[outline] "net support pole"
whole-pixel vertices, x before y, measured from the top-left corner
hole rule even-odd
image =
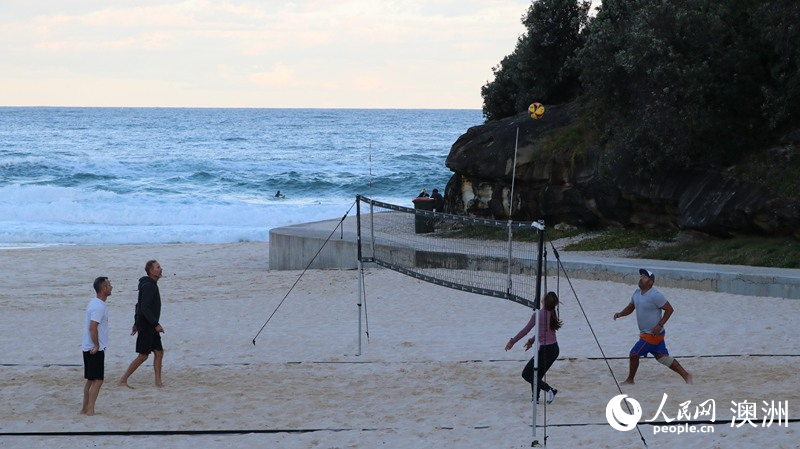
[[[545,237],[545,230],[544,221],[541,220],[534,223],[535,227],[541,231],[538,234],[538,248],[537,267],[536,274],[537,278],[535,286],[534,309],[541,309],[541,304],[543,269],[543,263],[545,247],[544,243]]]
[[[519,128],[517,125],[512,170],[511,187],[509,205],[508,228],[508,264],[507,291],[510,296],[512,289],[512,247],[513,233],[511,224],[512,220],[514,197],[514,191],[516,175],[517,156],[519,132]]]
[[[537,447],[539,444],[537,437],[537,397],[538,381],[539,359],[539,340],[538,336],[539,329],[540,309],[537,308],[534,313],[536,317],[533,329],[534,341],[532,348],[534,352],[533,376],[531,384],[532,423],[532,447]]]
[[[361,356],[362,352],[362,310],[364,286],[364,279],[363,266],[361,261],[359,259],[358,264],[359,279],[358,286],[358,341],[358,345],[357,356]]]
[[[358,343],[357,356],[362,355],[362,309],[364,286],[364,278],[362,260],[361,230],[360,201],[360,195],[356,195],[356,214],[357,218],[356,222],[357,226],[357,256],[358,278],[358,299],[357,303],[358,309]]]
[[[511,192],[509,204],[509,222],[512,218],[514,197],[514,190],[516,175],[517,155],[519,132],[519,128],[517,125],[516,132],[514,153],[512,169]]]
[[[371,200],[369,206],[370,228],[370,242],[369,251],[370,257],[374,257],[376,252],[375,249],[375,244],[376,240],[375,235],[375,224],[374,220],[375,218],[374,209],[374,205]]]
[[[536,423],[537,419],[536,394],[538,386],[539,354],[539,335],[538,330],[540,323],[541,302],[543,265],[544,235],[544,222],[539,220],[538,251],[535,289],[534,306],[536,317],[533,330],[534,334],[534,344],[532,349],[534,350],[534,366],[532,384],[532,447],[538,447],[537,430]],[[545,436],[543,446],[546,447],[546,438]]]

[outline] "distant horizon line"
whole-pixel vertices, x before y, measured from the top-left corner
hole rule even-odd
[[[472,111],[481,111],[481,108],[437,108],[429,107],[407,108],[371,107],[259,107],[237,106],[82,106],[30,105],[0,105],[0,109],[57,109],[61,108],[84,109],[223,109],[282,110],[449,110]]]

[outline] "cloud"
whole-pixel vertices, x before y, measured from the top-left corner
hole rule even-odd
[[[315,0],[282,2],[246,0],[116,0],[112,2],[64,2],[60,0],[11,1],[0,18],[0,51],[4,56],[2,63],[13,73],[24,74],[7,81],[26,79],[25,73],[36,75],[36,81],[47,85],[47,73],[69,73],[77,79],[103,78],[105,87],[118,82],[116,99],[123,98],[127,85],[170,86],[172,90],[163,100],[153,106],[181,106],[167,101],[208,102],[208,106],[306,107],[323,99],[347,107],[389,107],[481,107],[480,88],[492,75],[491,68],[513,50],[517,38],[524,30],[520,21],[531,0]],[[52,89],[29,89],[25,92],[10,86],[16,104],[51,104]],[[58,99],[74,98],[73,103],[82,102],[87,96],[75,91],[59,95]],[[129,102],[141,104],[141,92]],[[63,85],[54,78],[51,85]]]
[[[277,87],[286,86],[292,86],[297,84],[294,72],[291,68],[281,63],[277,63],[273,69],[269,71],[252,73],[249,77],[249,79],[253,84],[261,86]]]
[[[112,39],[100,40],[85,39],[71,40],[46,40],[41,42],[34,46],[34,49],[44,51],[60,51],[81,52],[125,50],[165,51],[174,47],[174,37],[170,34],[166,32],[153,32],[140,34],[136,36],[120,39],[110,40]]]

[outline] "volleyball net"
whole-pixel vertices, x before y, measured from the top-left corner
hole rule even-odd
[[[433,284],[477,294],[507,299],[537,309],[541,290],[545,227],[542,222],[518,222],[476,218],[447,214],[431,210],[424,204],[414,208],[380,202],[358,195],[357,202],[358,263],[372,263]]]

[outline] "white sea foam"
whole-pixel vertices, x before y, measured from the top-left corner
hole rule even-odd
[[[410,201],[422,187],[444,189],[451,174],[443,164],[451,145],[463,132],[480,121],[480,111],[240,110],[57,108],[0,108],[0,205],[0,246],[79,244],[218,243],[244,241],[267,241],[270,228],[308,222],[341,218],[352,205],[358,193],[386,201],[411,205]],[[279,189],[286,198],[273,197]]]

